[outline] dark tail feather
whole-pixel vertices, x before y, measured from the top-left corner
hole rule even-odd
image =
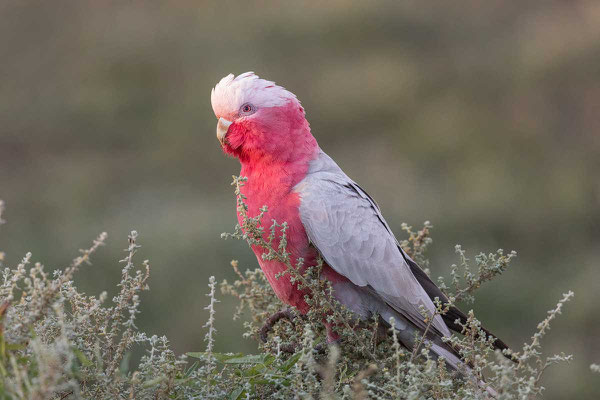
[[[451,307],[449,311],[444,315],[442,317],[447,326],[452,330],[461,334],[462,330],[462,326],[454,322],[458,319],[463,326],[467,321],[467,316],[459,309],[455,307]],[[493,347],[501,351],[509,348],[503,341],[484,327],[482,325],[481,329],[488,337],[490,336],[494,338]],[[512,360],[511,356],[505,355],[508,358]]]
[[[413,274],[432,300],[437,297],[444,303],[448,303],[448,299],[423,270],[412,260],[408,257],[404,258],[409,265]],[[449,311],[444,315],[442,317],[448,328],[456,332],[461,333],[463,328],[458,324],[454,321],[459,320],[461,324],[465,324],[467,321],[467,316],[459,309],[455,307],[451,307]],[[495,338],[493,345],[494,348],[501,351],[509,348],[504,342],[485,328],[481,327],[482,330],[489,336]],[[503,353],[507,358],[515,362],[518,362],[509,355]],[[405,254],[401,249],[403,255]]]

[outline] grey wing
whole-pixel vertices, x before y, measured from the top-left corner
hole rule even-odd
[[[434,311],[435,306],[412,272],[398,246],[397,241],[373,200],[340,169],[325,153],[321,152],[318,158],[311,163],[307,177],[294,188],[300,195],[300,217],[310,240],[319,251],[329,266],[346,277],[355,285],[368,288],[422,330],[426,325],[418,307],[423,306],[431,315]],[[433,322],[433,327],[443,335],[448,336],[450,331],[438,315]]]

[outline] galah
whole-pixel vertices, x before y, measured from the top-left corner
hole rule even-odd
[[[375,201],[336,164],[318,145],[312,134],[302,106],[294,94],[273,82],[261,79],[251,71],[234,77],[233,73],[221,79],[211,92],[211,103],[217,119],[217,137],[225,153],[238,158],[241,164],[240,175],[248,178],[241,191],[245,197],[249,216],[254,217],[264,205],[268,207],[263,221],[287,222],[288,251],[292,265],[301,257],[306,265],[314,265],[319,254],[324,261],[320,278],[330,280],[335,298],[362,320],[367,320],[378,314],[388,325],[392,317],[399,340],[406,347],[412,350],[417,335],[426,329],[427,323],[420,310],[424,308],[433,316],[435,311],[434,298],[447,303],[447,298],[420,267],[403,251]],[[304,292],[292,284],[288,275],[276,276],[288,268],[280,261],[263,259],[264,248],[253,246],[258,262],[277,296],[285,303],[306,314],[308,308]],[[441,339],[450,336],[450,330],[461,332],[461,327],[455,320],[465,323],[467,316],[454,306],[444,315],[436,315],[430,327],[428,338],[434,356],[442,356],[455,370],[463,365],[457,352]],[[508,347],[497,337],[493,345],[500,350]],[[328,340],[336,340],[336,333],[328,325]]]

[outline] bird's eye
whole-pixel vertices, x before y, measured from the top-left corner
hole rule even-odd
[[[240,114],[245,115],[249,115],[255,112],[255,108],[252,104],[248,103],[244,104],[240,107]]]

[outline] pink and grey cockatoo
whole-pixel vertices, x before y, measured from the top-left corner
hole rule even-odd
[[[415,344],[416,333],[423,332],[426,326],[420,306],[433,315],[435,306],[432,300],[437,296],[443,303],[449,300],[415,262],[403,251],[375,201],[336,164],[318,145],[310,130],[303,108],[294,94],[273,82],[261,79],[251,71],[235,77],[232,73],[220,80],[211,93],[212,106],[217,119],[217,137],[225,153],[238,158],[241,164],[241,176],[247,177],[247,183],[241,188],[251,217],[256,216],[265,204],[269,209],[262,220],[288,223],[288,250],[293,266],[298,258],[304,259],[304,265],[314,265],[319,253],[324,261],[321,277],[331,282],[334,296],[360,319],[366,320],[377,314],[388,323],[393,316],[399,340],[410,350]],[[287,268],[283,263],[261,258],[265,250],[255,246],[254,251],[261,267],[277,296],[284,302],[306,314],[308,306],[304,299],[305,293],[291,283],[288,275],[275,277]],[[466,321],[466,315],[453,306],[447,314],[436,316],[430,328],[429,339],[434,356],[443,356],[455,370],[462,364],[458,353],[441,339],[450,336],[450,330],[462,331],[455,320]],[[503,342],[496,338],[494,346],[499,349],[508,348]],[[328,327],[329,340],[337,339],[335,333]]]

